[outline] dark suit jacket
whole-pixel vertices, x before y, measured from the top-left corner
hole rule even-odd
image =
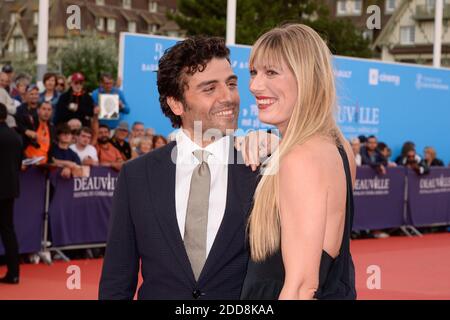
[[[361,147],[360,153],[362,162],[362,165],[368,165],[374,168],[380,167],[382,165],[386,167],[387,165],[387,161],[381,153],[377,150],[375,150],[375,152],[374,159],[371,158],[366,147]]]
[[[246,225],[256,184],[257,174],[244,165],[230,164],[228,168],[228,183],[226,207],[222,222],[202,272],[196,283],[179,229],[176,216],[175,195],[176,165],[172,162],[171,153],[177,143],[173,142],[165,146],[125,164],[121,170],[115,192],[108,241],[99,290],[99,299],[132,299],[136,289],[140,266],[144,284],[138,290],[138,299],[239,299],[248,261],[248,250],[245,239]],[[239,155],[234,148],[229,148],[233,155]]]
[[[94,103],[91,96],[85,92],[79,96],[74,95],[71,88],[61,95],[58,100],[56,107],[53,121],[56,126],[61,123],[66,122],[74,118],[76,118],[80,120],[83,126],[91,127],[91,119],[93,115]],[[71,111],[69,108],[70,103],[75,103],[79,106],[76,111]]]
[[[19,174],[21,166],[22,154],[22,142],[20,136],[12,129],[7,126],[5,122],[0,122],[0,148],[1,152],[0,161],[0,199],[5,199],[14,198],[19,196]]]
[[[31,139],[26,136],[25,133],[26,130],[30,130],[35,131],[38,125],[39,125],[39,121],[36,109],[29,109],[27,104],[23,103],[17,108],[15,116],[16,121],[17,125],[17,131],[22,137],[23,145],[23,149],[27,148],[31,141]]]

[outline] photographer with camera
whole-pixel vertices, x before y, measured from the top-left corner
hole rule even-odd
[[[401,160],[402,165],[411,169],[415,171],[418,175],[422,175],[430,173],[429,172],[429,166],[425,160],[423,159],[418,158],[416,154],[416,151],[413,147],[406,152],[406,156]]]

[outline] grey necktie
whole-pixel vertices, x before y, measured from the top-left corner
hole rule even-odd
[[[206,259],[206,250],[207,228],[209,203],[210,185],[211,178],[210,171],[207,161],[208,156],[212,154],[207,151],[198,149],[193,152],[194,156],[199,160],[200,164],[194,169],[191,180],[186,216],[184,239],[184,243],[191,265],[196,280],[198,280]]]

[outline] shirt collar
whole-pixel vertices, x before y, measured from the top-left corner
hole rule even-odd
[[[176,135],[177,149],[177,163],[188,164],[197,164],[199,163],[193,154],[193,151],[200,149],[205,150],[211,153],[211,155],[208,159],[208,164],[223,164],[227,165],[228,163],[230,140],[230,136],[225,136],[203,148],[198,145],[186,134],[182,128],[178,130]]]

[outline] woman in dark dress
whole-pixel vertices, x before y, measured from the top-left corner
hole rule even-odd
[[[261,177],[255,195],[253,208],[249,219],[248,234],[251,257],[241,295],[242,299],[356,299],[354,267],[350,252],[350,235],[353,217],[353,202],[352,187],[355,177],[356,168],[353,157],[346,157],[353,151],[334,121],[334,109],[336,105],[336,95],[331,54],[325,43],[315,31],[305,25],[293,24],[271,30],[259,38],[253,47],[250,59],[250,70],[251,74],[250,89],[256,100],[259,111],[259,118],[262,122],[274,125],[279,129],[282,137],[279,147],[263,165]]]

